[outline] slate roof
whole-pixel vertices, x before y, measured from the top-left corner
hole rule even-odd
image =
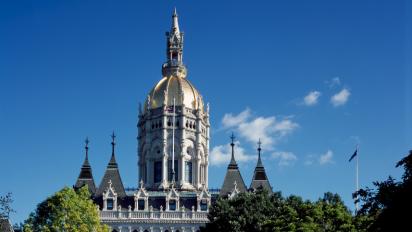
[[[92,169],[89,163],[88,158],[88,148],[86,145],[86,156],[84,162],[82,166],[81,171],[75,185],[74,186],[75,189],[78,189],[86,185],[87,185],[89,190],[92,195],[94,195],[96,191],[96,188],[92,172]]]
[[[220,196],[226,197],[227,196],[233,191],[235,187],[235,182],[237,188],[240,193],[246,192],[247,190],[246,186],[240,172],[236,161],[234,157],[234,145],[233,140],[231,144],[232,148],[232,153],[231,160],[228,166],[225,178],[220,192]]]
[[[0,218],[0,231],[3,232],[14,232],[13,228],[10,223],[8,219],[6,218]]]
[[[273,193],[272,188],[267,177],[261,158],[261,149],[259,145],[258,152],[258,160],[254,173],[250,187],[252,190],[256,190],[262,188],[266,189],[269,193]]]
[[[103,192],[107,190],[109,187],[109,181],[113,182],[112,183],[112,186],[120,199],[126,197],[126,194],[125,189],[123,185],[119,171],[118,165],[115,158],[114,149],[114,145],[112,142],[113,146],[113,149],[111,158],[109,162],[102,180],[96,192],[96,197],[98,197],[102,196]]]

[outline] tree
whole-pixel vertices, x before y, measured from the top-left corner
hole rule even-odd
[[[373,183],[375,188],[366,188],[360,190],[353,195],[356,200],[359,196],[358,202],[362,203],[362,207],[357,214],[357,221],[359,225],[363,230],[372,231],[397,231],[396,228],[412,228],[412,223],[410,213],[408,213],[412,207],[412,149],[407,156],[397,163],[396,167],[403,167],[404,171],[401,181],[397,182],[394,178],[390,177],[386,180],[381,182],[377,181]]]
[[[11,205],[13,202],[12,193],[8,193],[4,196],[0,196],[0,218],[9,218],[10,214],[15,212],[11,206]]]
[[[38,205],[37,209],[33,212],[25,222],[24,229],[25,232],[32,232],[36,231],[49,232],[81,232],[85,231],[104,232],[109,232],[108,227],[100,223],[98,211],[96,206],[91,199],[87,186],[85,186],[77,191],[67,187],[64,188]]]
[[[261,190],[254,193],[248,193],[240,194],[232,199],[218,199],[211,209],[209,215],[210,223],[201,231],[224,231],[228,232],[233,231],[308,231],[356,231],[352,220],[352,216],[350,212],[337,194],[327,193],[322,198],[315,202],[307,201],[303,201],[301,197],[296,196],[282,197],[281,193],[276,193],[269,195],[265,190]]]

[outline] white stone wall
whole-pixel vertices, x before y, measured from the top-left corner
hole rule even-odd
[[[176,188],[180,190],[201,190],[203,186],[208,187],[208,166],[209,144],[209,118],[208,114],[197,110],[193,110],[184,106],[176,106],[175,131],[175,160],[178,160],[178,173],[175,173]],[[173,128],[172,124],[173,118],[173,112],[168,112],[165,107],[150,110],[139,116],[139,144],[138,150],[139,164],[139,178],[145,182],[146,189],[165,189],[169,188],[171,183],[168,180],[168,160],[172,160],[172,140]],[[162,161],[162,177],[160,182],[154,183],[154,163]],[[192,161],[192,183],[187,182],[185,176],[185,162]]]

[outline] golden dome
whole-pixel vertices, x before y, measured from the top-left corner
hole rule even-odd
[[[169,76],[170,77],[165,77],[159,81],[157,85],[152,89],[147,98],[145,105],[145,109],[155,109],[164,106],[173,106],[173,99],[175,99],[176,106],[184,106],[192,109],[199,110],[203,111],[204,106],[202,98],[200,94],[197,90],[187,79],[183,77]]]

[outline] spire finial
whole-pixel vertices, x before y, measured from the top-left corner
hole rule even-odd
[[[172,34],[175,33],[180,33],[180,31],[178,21],[178,17],[176,7],[174,8],[174,12],[172,16],[173,20],[172,24],[172,28],[171,32]]]
[[[258,144],[258,150],[257,148],[258,152],[258,158],[257,167],[263,167],[262,161],[261,158],[261,153],[262,149],[261,147],[262,143],[260,137],[257,144]]]
[[[112,140],[111,146],[112,144],[112,155],[114,155],[115,145],[116,145],[115,141],[116,137],[114,130],[111,136]]]
[[[86,137],[85,142],[85,146],[86,156],[86,160],[88,160],[88,154],[89,146],[88,146],[90,141],[89,141],[88,137]]]
[[[173,16],[177,16],[177,11],[176,7],[174,7],[174,11]]]
[[[230,138],[231,138],[231,144],[230,144],[232,148],[231,160],[230,164],[232,165],[236,165],[236,162],[234,157],[234,153],[235,139],[235,137],[233,131],[232,134]]]

